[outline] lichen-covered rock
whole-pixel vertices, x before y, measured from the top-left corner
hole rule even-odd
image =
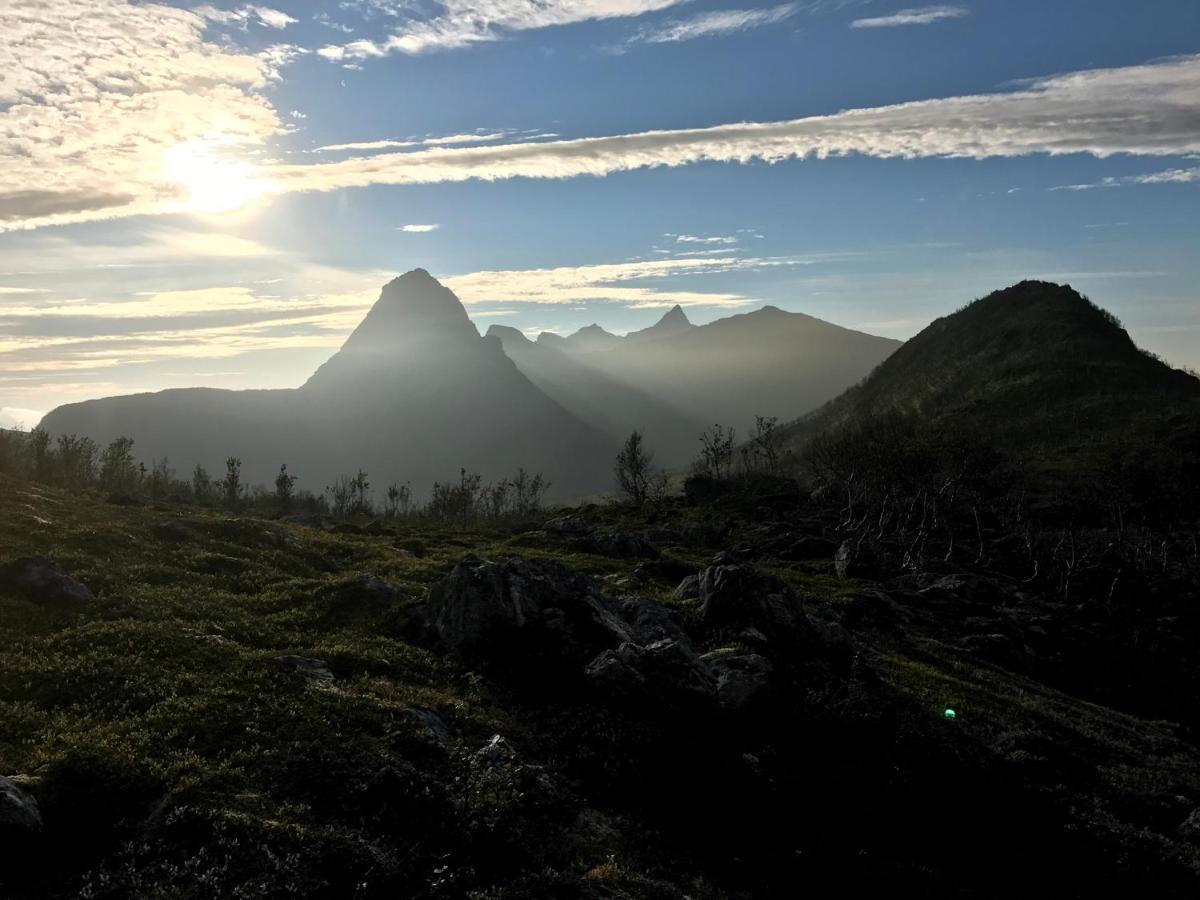
[[[21,558],[0,567],[0,590],[11,592],[35,602],[82,605],[94,602],[95,596],[89,588],[67,575],[56,561],[43,557]]]

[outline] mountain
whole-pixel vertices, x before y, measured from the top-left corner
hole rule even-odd
[[[774,416],[786,421],[811,411],[860,380],[900,346],[900,342],[846,329],[810,316],[768,306],[754,312],[730,316],[702,326],[692,326],[678,306],[652,327],[620,339],[609,348],[578,355],[578,360],[609,379],[661,399],[689,419],[731,425],[743,432],[753,424],[755,415]]]
[[[132,438],[142,459],[166,457],[184,472],[197,461],[217,473],[228,456],[241,457],[246,482],[270,483],[282,462],[301,479],[300,485],[319,491],[341,474],[365,468],[375,486],[409,481],[420,494],[434,481],[457,477],[460,466],[491,480],[513,474],[519,466],[546,474],[560,497],[608,487],[614,443],[554,401],[517,369],[495,337],[480,337],[455,295],[420,268],[389,282],[366,317],[338,351],[302,387],[292,390],[252,391],[188,389],[103,399],[60,407],[46,416],[41,425],[53,434],[80,433],[105,443],[123,434]]]
[[[1117,320],[1068,286],[1027,280],[978,300],[951,315],[938,319],[901,347],[864,381],[809,416],[787,426],[783,435],[793,449],[803,446],[816,435],[858,425],[899,413],[934,429],[969,429],[997,447],[1048,468],[1119,464],[1124,453],[1200,447],[1200,380],[1138,349]]]
[[[576,353],[561,348],[553,341],[531,341],[520,331],[512,327],[492,325],[486,334],[499,340],[505,353],[528,378],[551,398],[615,440],[622,440],[634,429],[642,430],[660,465],[683,466],[695,456],[699,435],[709,423],[701,418],[688,416],[652,394],[622,382],[590,366]]]
[[[579,353],[590,353],[611,348],[621,343],[624,338],[609,332],[597,324],[592,324],[582,328],[565,338],[547,331],[538,336],[538,342],[544,345]]]
[[[690,331],[698,327],[691,323],[681,306],[676,304],[654,324],[644,329],[628,333],[625,337],[625,343],[673,337]]]

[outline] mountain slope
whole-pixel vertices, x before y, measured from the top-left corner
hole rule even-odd
[[[898,350],[864,381],[811,415],[786,427],[784,435],[791,448],[800,448],[818,434],[858,425],[891,414],[905,415],[934,428],[968,428],[999,448],[1045,467],[1115,464],[1124,452],[1187,444],[1200,438],[1200,381],[1140,351],[1116,319],[1067,286],[1027,281],[992,294],[934,322]]]
[[[608,440],[540,391],[505,355],[497,338],[481,338],[456,297],[420,268],[388,283],[374,307],[340,350],[299,389],[270,391],[181,390],[106,399],[61,407],[44,418],[42,426],[55,434],[77,432],[105,443],[122,434],[133,438],[140,457],[168,457],[177,468],[188,469],[196,462],[218,471],[227,455],[243,459],[245,481],[269,483],[284,461],[307,488],[319,490],[343,473],[365,468],[376,486],[407,481],[423,493],[432,481],[456,477],[461,466],[494,480],[511,474],[520,466],[547,474],[560,497],[606,487],[613,448]]]
[[[501,341],[504,352],[528,378],[554,400],[616,440],[623,440],[633,428],[641,430],[655,451],[657,460],[661,465],[682,466],[695,456],[699,435],[707,425],[703,419],[686,415],[651,394],[621,382],[589,366],[575,354],[558,349],[553,343],[531,341],[517,329],[493,324],[486,334]]]
[[[678,318],[668,313],[668,334],[653,340],[627,338],[611,349],[580,355],[579,360],[612,379],[656,396],[695,420],[733,425],[744,432],[759,414],[787,420],[803,415],[857,382],[900,346],[900,342],[846,329],[803,314],[791,313],[769,306],[754,312],[732,316],[701,326],[678,327]]]

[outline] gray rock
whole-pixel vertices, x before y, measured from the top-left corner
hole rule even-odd
[[[853,538],[843,541],[837,549],[834,558],[835,569],[838,577],[844,579],[856,578],[877,579],[884,577],[890,568],[886,553],[871,540]]]
[[[602,697],[635,705],[645,705],[664,710],[683,710],[710,705],[716,696],[716,678],[711,669],[697,654],[687,640],[663,639],[643,646],[629,642],[599,655],[587,668],[585,673],[592,686]]]
[[[813,638],[814,630],[797,597],[787,584],[769,572],[744,564],[712,565],[700,574],[699,593],[703,622],[710,627],[737,627],[755,629],[769,640],[780,638]]]
[[[578,552],[627,559],[656,559],[660,555],[658,549],[646,539],[639,535],[603,528],[586,516],[575,514],[557,517],[546,522],[542,528],[546,533],[562,538],[567,547]]]
[[[700,575],[690,575],[681,580],[674,592],[674,599],[681,601],[697,599],[699,597],[700,585]]]
[[[331,618],[344,621],[364,616],[376,616],[392,610],[404,602],[405,596],[397,585],[371,574],[361,574],[322,589],[317,596],[318,602],[325,605]]]
[[[328,663],[324,660],[293,655],[277,656],[274,661],[286,670],[298,672],[309,677],[324,681],[333,680],[334,676],[328,667]]]
[[[36,799],[11,779],[0,776],[0,834],[6,831],[11,831],[28,833],[41,831],[43,823]]]
[[[441,716],[431,710],[420,707],[402,709],[401,714],[423,731],[439,746],[445,746],[450,739],[451,733],[449,726]]]
[[[493,772],[502,771],[511,767],[517,759],[517,754],[515,750],[504,737],[499,734],[494,734],[488,743],[474,754],[471,758],[471,762],[474,767],[485,772]]]
[[[184,542],[192,540],[196,537],[195,533],[181,522],[174,519],[169,519],[160,522],[154,527],[154,535],[161,540],[173,542]]]
[[[19,559],[0,567],[0,590],[6,590],[36,602],[75,604],[87,604],[94,601],[95,597],[91,590],[65,573],[58,563],[48,558],[37,557]]]
[[[1188,816],[1177,828],[1177,832],[1183,837],[1188,839],[1200,841],[1200,807],[1196,807]]]
[[[771,693],[774,667],[765,657],[755,653],[733,654],[719,652],[712,655],[706,654],[704,658],[711,666],[716,676],[717,697],[722,708],[735,713],[762,705]]]
[[[633,598],[622,602],[620,609],[621,618],[629,625],[636,642],[643,646],[664,639],[687,640],[685,632],[677,617],[670,610],[650,598]]]
[[[486,667],[541,669],[544,676],[548,664],[575,671],[600,652],[632,639],[632,632],[589,579],[557,563],[511,558],[495,562],[473,559],[461,562],[432,590],[426,614],[441,641],[465,663]]]

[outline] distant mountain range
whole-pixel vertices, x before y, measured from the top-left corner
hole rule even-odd
[[[42,427],[54,434],[83,433],[105,443],[125,434],[142,460],[166,458],[185,476],[197,461],[217,475],[230,455],[242,458],[244,481],[268,484],[285,461],[304,487],[319,491],[341,474],[365,468],[377,489],[394,482],[410,482],[419,495],[435,480],[455,479],[461,466],[494,480],[514,473],[519,466],[546,474],[560,498],[611,488],[612,461],[620,440],[635,428],[644,430],[660,464],[681,467],[697,454],[699,432],[716,421],[746,429],[757,413],[792,420],[861,379],[900,344],[771,307],[695,327],[678,305],[647,329],[619,337],[593,325],[565,338],[544,334],[533,342],[514,329],[495,326],[482,338],[455,295],[420,268],[385,284],[378,301],[340,349],[297,390],[180,389],[96,400],[59,407],[44,418]]]

